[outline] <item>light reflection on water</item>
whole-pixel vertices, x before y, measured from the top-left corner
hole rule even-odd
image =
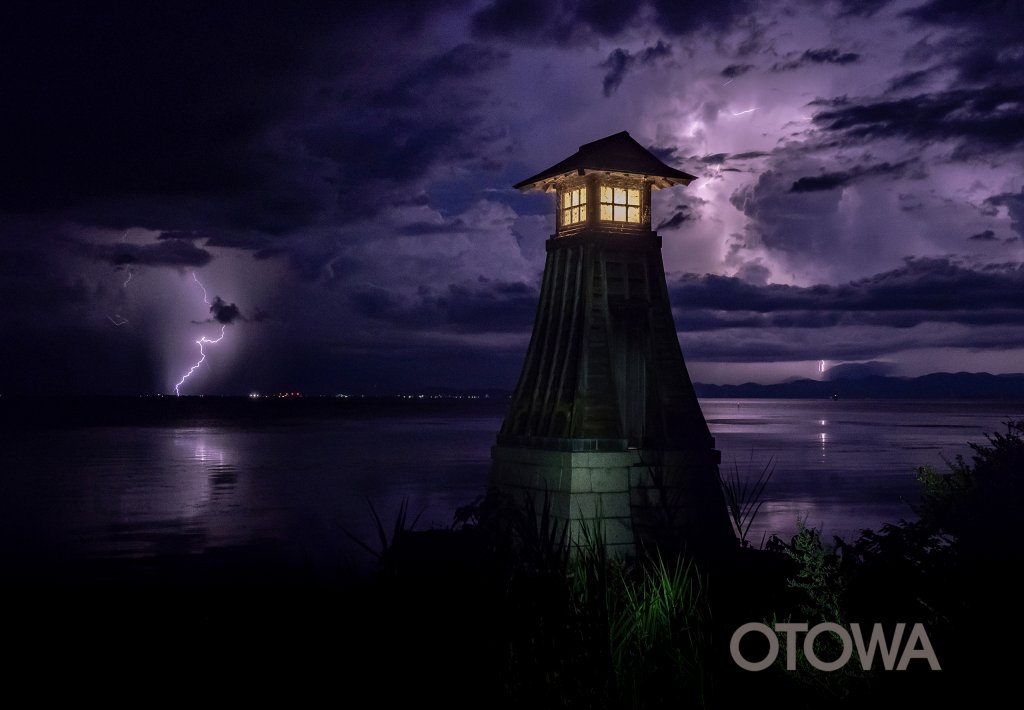
[[[265,545],[328,574],[338,567],[364,568],[373,558],[354,544],[346,532],[379,547],[370,507],[371,502],[389,528],[403,499],[407,499],[411,519],[419,515],[417,529],[450,525],[454,511],[483,492],[489,472],[489,447],[501,420],[494,417],[396,417],[367,420],[323,420],[290,425],[244,428],[231,426],[86,428],[22,432],[5,447],[7,463],[0,481],[0,531],[5,557],[15,565],[37,559],[136,558],[187,555],[247,545]]]
[[[7,565],[71,558],[159,558],[250,545],[270,545],[322,571],[345,565],[365,566],[371,560],[344,532],[376,544],[376,532],[367,502],[371,500],[387,526],[404,498],[420,529],[450,525],[454,511],[483,492],[490,472],[489,454],[502,418],[489,414],[478,416],[396,416],[367,419],[315,420],[276,426],[106,427],[24,431],[6,440],[0,486],[0,538]],[[809,401],[805,400],[703,400],[702,407],[722,456],[722,470],[755,476],[769,463],[775,467],[761,511],[748,536],[756,544],[773,532],[788,540],[801,516],[825,532],[851,538],[861,529],[913,516],[908,503],[917,497],[914,469],[922,465],[944,466],[942,458],[971,453],[966,442],[984,443],[984,433],[1002,430],[1004,420],[1024,418],[1024,404],[993,403]]]
[[[836,534],[850,541],[863,529],[914,517],[911,507],[921,493],[914,476],[917,467],[928,465],[945,471],[945,461],[960,455],[970,458],[969,442],[985,444],[985,434],[1005,430],[1004,421],[1024,418],[1024,402],[879,401],[861,400],[702,400],[702,408],[722,456],[722,468],[756,476],[770,459],[775,465],[773,476],[765,492],[765,502],[748,536],[755,544],[773,532],[786,540],[795,532],[797,517],[804,517],[810,526],[821,527],[827,540]]]

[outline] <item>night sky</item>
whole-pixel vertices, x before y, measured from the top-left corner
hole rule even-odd
[[[181,394],[362,393],[513,387],[528,343],[554,211],[551,195],[518,193],[510,186],[568,156],[582,144],[624,130],[670,165],[698,176],[691,185],[655,192],[653,222],[660,234],[680,341],[693,380],[709,383],[771,382],[855,371],[911,376],[936,371],[1024,372],[1024,3],[1013,0],[668,1],[492,0],[419,2],[5,3],[0,8],[0,393],[169,393],[200,356],[197,340],[205,336],[205,361],[181,387]]]

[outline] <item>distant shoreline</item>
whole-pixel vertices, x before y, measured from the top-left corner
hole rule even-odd
[[[322,396],[256,397],[244,396],[0,396],[0,424],[8,433],[27,428],[116,426],[285,426],[326,419],[366,419],[396,417],[505,417],[510,394],[493,391],[482,394],[471,393],[434,395]],[[854,380],[820,381],[805,380],[776,384],[710,385],[696,382],[694,386],[698,398],[705,400],[725,399],[752,400],[924,401],[933,403],[976,402],[1024,402],[1024,375],[958,374],[938,374],[915,378],[870,377]]]
[[[961,373],[937,373],[911,378],[872,376],[854,379],[818,380],[805,379],[769,385],[750,383],[735,385],[714,385],[699,383],[694,384],[697,395],[704,398],[848,399],[924,399],[947,400],[1024,400],[1024,374],[1009,374]]]

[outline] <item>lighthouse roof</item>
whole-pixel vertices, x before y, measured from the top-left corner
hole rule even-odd
[[[651,180],[653,188],[662,188],[680,184],[687,185],[696,177],[669,166],[655,156],[630,136],[628,132],[623,131],[604,138],[582,145],[576,153],[541,172],[514,185],[516,189],[523,191],[541,190],[546,191],[552,190],[559,179],[572,174],[583,175],[592,172],[604,172],[643,176]]]

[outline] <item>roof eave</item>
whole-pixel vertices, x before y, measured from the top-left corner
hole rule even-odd
[[[557,182],[572,175],[583,175],[596,172],[604,173],[615,172],[623,172],[604,169],[588,169],[577,169],[551,174],[546,171],[515,184],[512,188],[525,192],[537,191],[548,192],[555,190]],[[638,176],[650,181],[653,189],[661,189],[677,185],[688,185],[697,177],[678,170],[678,175],[671,176],[624,172],[623,174]]]

